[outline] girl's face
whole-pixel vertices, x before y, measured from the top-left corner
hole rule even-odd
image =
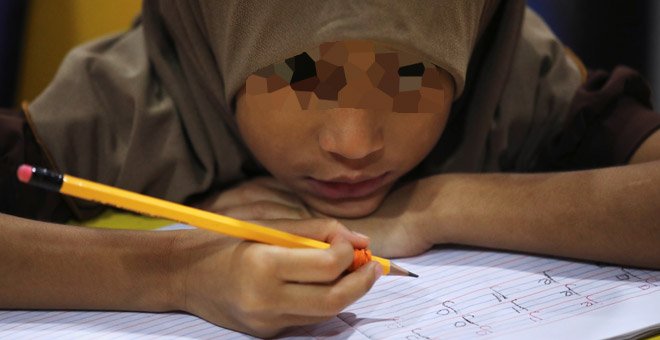
[[[322,213],[338,217],[359,217],[367,215],[376,210],[396,181],[423,160],[437,142],[445,126],[450,110],[454,92],[453,80],[447,72],[412,56],[369,41],[327,42],[318,48],[260,70],[249,77],[237,96],[236,114],[239,130],[251,152],[272,175],[295,191],[309,206]]]

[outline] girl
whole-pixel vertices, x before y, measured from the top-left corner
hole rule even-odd
[[[368,246],[381,256],[411,256],[440,244],[455,243],[660,268],[660,132],[660,116],[650,110],[649,90],[636,72],[623,68],[589,75],[523,1],[418,1],[414,2],[326,1],[234,2],[145,0],[142,21],[130,32],[78,48],[68,56],[51,86],[20,114],[3,115],[3,210],[0,245],[0,300],[3,308],[53,308],[187,311],[222,326],[260,336],[272,336],[288,326],[315,323],[331,317],[364,294],[381,273],[372,263],[346,275],[354,247]],[[331,242],[330,250],[288,249],[241,241],[201,231],[148,232],[88,230],[23,219],[13,215],[56,221],[93,216],[100,207],[23,187],[14,182],[16,166],[24,162],[52,167],[74,175],[189,204]]]

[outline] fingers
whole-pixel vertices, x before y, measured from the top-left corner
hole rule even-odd
[[[357,270],[341,278],[333,284],[325,285],[318,285],[294,283],[288,283],[283,288],[283,296],[288,305],[283,307],[291,314],[323,317],[336,315],[349,305],[367,293],[376,281],[383,274],[379,264],[375,262],[370,262]]]
[[[219,194],[207,208],[219,213],[226,213],[227,209],[238,206],[251,204],[255,202],[267,201],[291,207],[295,207],[302,206],[300,199],[293,193],[276,180],[269,177],[262,177],[242,183],[236,187],[227,190]]]
[[[328,320],[338,314],[348,306],[367,293],[382,273],[379,264],[372,262],[352,273],[342,278],[332,285],[317,285],[294,283],[287,284],[282,288],[281,297],[282,304],[280,308],[287,313],[272,317],[253,319],[247,325],[250,333],[265,337],[270,337],[279,333],[287,327],[295,325],[299,326],[318,323]]]
[[[201,230],[187,232],[193,239],[188,241],[186,261],[188,268],[183,275],[186,289],[183,306],[185,310],[226,327],[265,337],[274,335],[289,326],[317,323],[328,319],[365,294],[379,276],[379,265],[372,263],[365,265],[353,272],[345,274],[345,270],[352,263],[354,245],[338,235],[349,232],[340,224],[331,220],[309,221],[279,221],[280,224],[305,230],[311,223],[314,235],[326,235],[332,240],[329,249],[293,249],[251,242],[244,242]],[[362,243],[366,244],[367,240],[363,238]]]
[[[230,217],[245,220],[261,220],[284,219],[292,219],[297,220],[307,218],[310,216],[307,210],[292,206],[284,205],[268,201],[261,201],[243,205],[238,205],[225,208],[217,212]]]
[[[230,300],[235,306],[232,314],[235,318],[234,324],[240,323],[239,330],[265,337],[275,335],[288,326],[310,324],[320,322],[334,316],[347,306],[365,294],[380,275],[379,264],[370,263],[347,275],[343,274],[353,259],[353,247],[345,240],[337,238],[328,249],[291,249],[255,243],[241,242],[234,257],[240,262],[235,268],[237,272],[229,276],[239,282],[240,289],[230,294]],[[228,289],[234,285],[223,285]]]
[[[276,257],[276,274],[283,283],[279,296],[287,305],[281,306],[291,314],[300,315],[316,316],[320,317],[334,315],[366,293],[383,273],[379,263],[371,262],[344,276],[342,275],[353,260],[353,247],[345,240],[337,238],[327,250],[307,249],[289,249],[277,248],[283,251]]]
[[[291,189],[278,180],[272,177],[265,176],[263,177],[259,177],[252,180],[255,183],[263,186],[269,188],[283,192],[291,193]]]
[[[237,186],[224,191],[216,193],[195,205],[200,208],[235,218],[252,220],[267,219],[300,219],[309,218],[313,215],[300,198],[283,184],[272,177],[260,177],[242,183]]]
[[[278,248],[278,256],[274,257],[275,268],[276,274],[280,280],[287,282],[311,282],[322,283],[334,281],[350,266],[353,260],[354,249],[352,245],[343,239],[339,238],[332,242],[330,248],[324,250],[312,249],[300,249]]]

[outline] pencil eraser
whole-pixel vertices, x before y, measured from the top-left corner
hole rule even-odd
[[[29,165],[23,164],[18,168],[17,172],[17,176],[20,181],[26,183],[28,183],[30,180],[33,172],[32,171],[33,167]]]

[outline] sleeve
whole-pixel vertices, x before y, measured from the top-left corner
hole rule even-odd
[[[72,218],[72,213],[62,195],[26,185],[18,181],[16,174],[17,169],[22,163],[37,166],[52,167],[35,137],[23,112],[10,110],[0,109],[0,212],[17,216],[45,221],[64,222]]]
[[[625,66],[619,66],[610,73],[602,71],[591,72],[583,85],[577,90],[569,110],[569,116],[561,132],[546,146],[540,150],[541,156],[535,171],[561,171],[586,169],[626,164],[640,145],[654,132],[660,128],[660,114],[652,110],[649,86],[639,73]]]

